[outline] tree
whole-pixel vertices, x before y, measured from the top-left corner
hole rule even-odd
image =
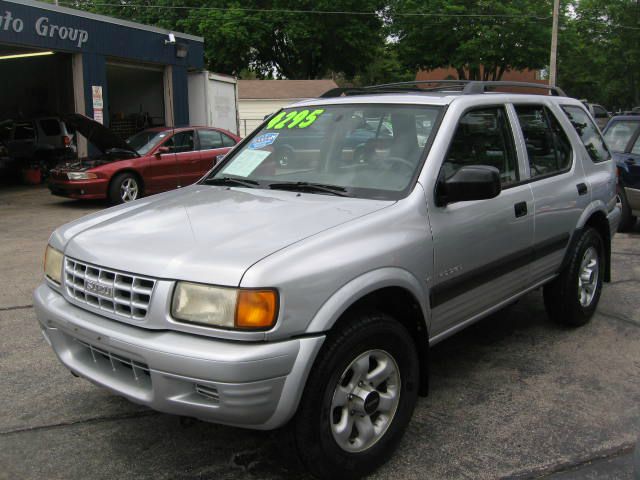
[[[253,71],[260,77],[283,77],[293,79],[314,79],[337,73],[350,79],[365,69],[376,57],[384,43],[383,18],[378,15],[347,15],[339,13],[304,13],[308,11],[338,12],[347,11],[378,12],[386,6],[382,0],[246,0],[121,0],[120,6],[106,6],[82,0],[78,0],[78,7],[126,19],[202,36],[205,38],[205,59],[209,69],[223,73],[237,74],[246,69]]]
[[[640,105],[640,0],[583,0],[574,3],[574,14],[566,19],[566,28],[561,30],[559,40],[559,81],[568,94],[610,107],[624,109]]]
[[[394,0],[388,11],[392,32],[397,38],[400,61],[409,68],[418,69],[455,68],[460,79],[481,80],[500,80],[507,69],[543,68],[548,58],[551,21],[551,0],[515,0],[508,2],[500,0]],[[435,12],[434,16],[406,15],[420,12],[424,13]]]

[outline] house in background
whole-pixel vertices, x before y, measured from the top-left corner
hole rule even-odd
[[[238,102],[240,125],[239,135],[246,136],[263,122],[265,116],[275,112],[288,105],[305,99],[316,98],[329,90],[338,87],[334,80],[238,80]]]
[[[501,79],[503,81],[512,81],[519,82],[536,83],[544,85],[548,85],[548,80],[544,78],[543,71],[539,70],[525,69],[527,70],[509,70],[505,71]],[[422,70],[417,72],[416,80],[440,80],[449,79],[454,80],[459,78],[455,68],[449,67],[451,68],[439,68],[432,70]],[[529,93],[539,93],[539,91],[535,90]]]

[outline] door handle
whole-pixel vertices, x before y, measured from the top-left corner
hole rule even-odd
[[[576,185],[577,189],[579,195],[583,195],[587,194],[588,190],[588,188],[586,184],[584,183],[580,183]]]
[[[517,218],[527,215],[527,204],[524,200],[523,202],[516,203],[514,206],[515,216]]]

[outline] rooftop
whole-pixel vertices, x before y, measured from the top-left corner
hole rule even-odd
[[[317,98],[329,90],[337,88],[337,84],[332,80],[238,80],[238,95],[240,99],[298,99]]]

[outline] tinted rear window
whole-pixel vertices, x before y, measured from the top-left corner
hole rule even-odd
[[[585,110],[577,106],[562,106],[563,110],[581,139],[587,151],[593,162],[598,162],[605,161],[610,159],[610,154],[601,135],[590,117]]]

